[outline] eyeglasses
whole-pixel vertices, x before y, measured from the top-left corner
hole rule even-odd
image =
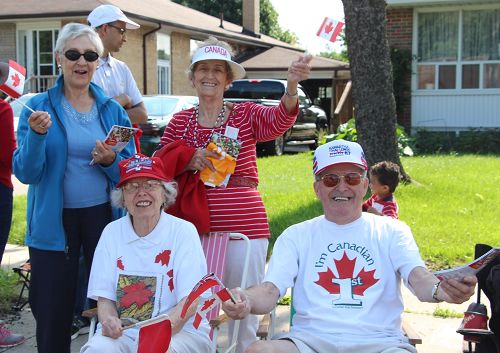
[[[122,187],[125,192],[129,193],[133,193],[138,191],[141,186],[142,186],[143,190],[148,191],[157,189],[157,188],[163,184],[159,181],[155,180],[149,180],[141,183],[135,182],[129,182],[123,185]]]
[[[123,28],[121,28],[115,25],[108,23],[107,25],[114,28],[118,30],[122,36],[125,35],[127,30]]]
[[[92,62],[96,61],[99,57],[99,53],[92,51],[86,51],[85,53],[81,53],[76,50],[69,50],[64,53],[64,55],[68,60],[73,61],[78,61],[82,55],[87,62]]]
[[[353,186],[360,185],[361,179],[366,176],[365,175],[354,172],[350,172],[343,175],[331,174],[327,174],[322,176],[320,179],[326,187],[335,187],[339,185],[342,178],[348,185]]]

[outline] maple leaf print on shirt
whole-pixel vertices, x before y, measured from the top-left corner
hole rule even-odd
[[[163,266],[168,266],[170,259],[171,250],[165,250],[156,255],[155,259],[155,263],[159,263]]]
[[[149,303],[150,299],[154,293],[145,286],[147,285],[143,282],[137,282],[123,288],[124,295],[121,298],[121,304],[125,307],[130,307],[135,303],[139,309],[145,304]]]
[[[170,290],[171,290],[172,293],[174,289],[173,274],[174,273],[173,269],[172,269],[167,272],[167,276],[170,277],[168,281],[168,285]]]
[[[117,268],[121,269],[119,270],[124,270],[124,265],[122,260],[120,256],[117,260]]]
[[[374,276],[375,270],[367,271],[363,268],[355,275],[354,272],[357,258],[349,259],[345,251],[342,257],[340,260],[334,259],[334,263],[339,275],[338,278],[328,266],[326,271],[322,272],[318,272],[319,278],[315,283],[322,287],[331,294],[340,295],[340,297],[336,299],[337,303],[333,305],[348,305],[357,306],[361,305],[361,301],[353,299],[353,295],[364,296],[364,292],[379,281]]]

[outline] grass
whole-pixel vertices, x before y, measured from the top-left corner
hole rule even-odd
[[[433,313],[434,318],[435,317],[446,318],[463,318],[463,313],[457,312],[453,310],[445,308],[440,308],[442,307],[437,306]]]
[[[464,264],[472,260],[474,243],[484,243],[496,246],[500,246],[500,227],[498,221],[500,194],[500,174],[500,158],[493,156],[479,156],[433,155],[403,158],[403,165],[415,182],[408,185],[400,185],[396,191],[397,200],[400,208],[400,219],[411,227],[423,258],[429,267],[434,270],[453,267]],[[258,162],[260,182],[259,189],[263,197],[269,217],[272,236],[269,244],[274,244],[275,238],[288,226],[321,214],[322,208],[314,193],[312,186],[312,153],[306,152],[276,157],[259,158]]]

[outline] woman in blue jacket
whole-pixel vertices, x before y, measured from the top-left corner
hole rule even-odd
[[[28,196],[26,241],[29,251],[32,268],[29,302],[37,324],[36,334],[39,353],[70,353],[71,329],[77,280],[79,252],[82,246],[89,274],[91,266],[93,254],[103,228],[113,219],[109,196],[111,189],[119,180],[118,162],[133,155],[135,149],[132,141],[118,154],[103,142],[112,125],[131,126],[127,114],[117,102],[106,96],[100,88],[90,81],[98,65],[98,59],[103,50],[102,42],[96,33],[88,26],[70,22],[61,29],[55,48],[56,60],[61,73],[54,87],[30,100],[28,104],[35,112],[23,109],[18,128],[18,149],[14,152],[13,167],[16,177],[22,182],[29,185]],[[95,164],[88,164],[93,159]]]

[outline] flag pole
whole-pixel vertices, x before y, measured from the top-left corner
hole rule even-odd
[[[140,327],[150,325],[164,320],[169,318],[168,314],[163,314],[156,317],[142,321],[135,323],[122,327],[122,331],[124,331],[124,330],[136,327]]]
[[[35,111],[30,107],[24,103],[18,100],[18,98],[16,98],[12,97],[12,99],[16,102],[20,104],[29,110],[33,113],[35,113]]]

